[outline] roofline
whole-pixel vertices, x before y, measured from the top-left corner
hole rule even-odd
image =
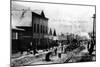
[[[12,31],[26,31],[23,29],[12,29]]]
[[[33,14],[37,16],[46,20],[48,20],[48,18],[42,16],[34,12],[32,12]]]
[[[50,20],[46,17],[44,17],[38,14],[31,10],[27,10],[25,11],[30,11],[31,12],[39,17],[40,17],[46,20]],[[22,10],[11,10],[14,11],[24,11]]]

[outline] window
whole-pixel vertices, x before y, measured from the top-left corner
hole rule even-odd
[[[48,28],[46,26],[46,34],[48,34]]]
[[[34,24],[34,33],[36,33],[36,24]]]
[[[41,34],[42,32],[42,24],[41,26]]]
[[[46,27],[44,25],[44,32],[46,35]]]
[[[43,25],[43,35],[45,32],[44,26]]]
[[[39,24],[37,24],[37,33],[39,33]]]
[[[13,32],[12,35],[12,39],[18,39],[18,33],[17,32]]]

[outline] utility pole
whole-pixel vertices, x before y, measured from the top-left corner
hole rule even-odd
[[[93,18],[93,41],[95,39],[96,31],[96,14],[94,14],[92,18]]]
[[[94,14],[92,18],[93,18],[93,34],[92,32],[93,35],[91,37],[91,42],[89,50],[89,55],[93,55],[92,54],[94,50],[94,47],[96,43],[95,44],[96,40],[95,41],[96,37],[95,39],[96,35],[96,14]]]

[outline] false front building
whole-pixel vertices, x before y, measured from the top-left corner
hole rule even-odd
[[[32,49],[36,48],[34,49],[41,49],[49,47],[48,46],[48,38],[46,38],[44,37],[48,35],[48,18],[45,17],[44,12],[39,10],[40,11],[36,10],[33,11],[29,10],[15,10],[13,11],[12,12],[12,17],[11,15],[12,19],[12,26],[13,24],[12,28],[13,29],[14,26],[16,29],[20,29],[25,31],[22,32],[17,30],[17,32],[16,30],[17,35],[15,34],[13,34],[14,33],[16,32],[14,31],[12,29],[12,33],[12,36],[14,36],[18,38],[17,40],[13,39],[14,37],[11,37],[13,38],[11,39],[15,41],[12,41],[13,42],[17,41],[18,40],[22,43],[19,44],[23,47],[29,47],[30,45]],[[12,45],[16,45],[13,43],[12,43]],[[18,48],[20,48],[19,46]],[[26,43],[26,46],[25,45]]]

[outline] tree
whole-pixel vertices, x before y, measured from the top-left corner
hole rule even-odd
[[[49,35],[52,35],[52,31],[50,27]]]
[[[56,36],[56,31],[54,30],[53,36]]]

